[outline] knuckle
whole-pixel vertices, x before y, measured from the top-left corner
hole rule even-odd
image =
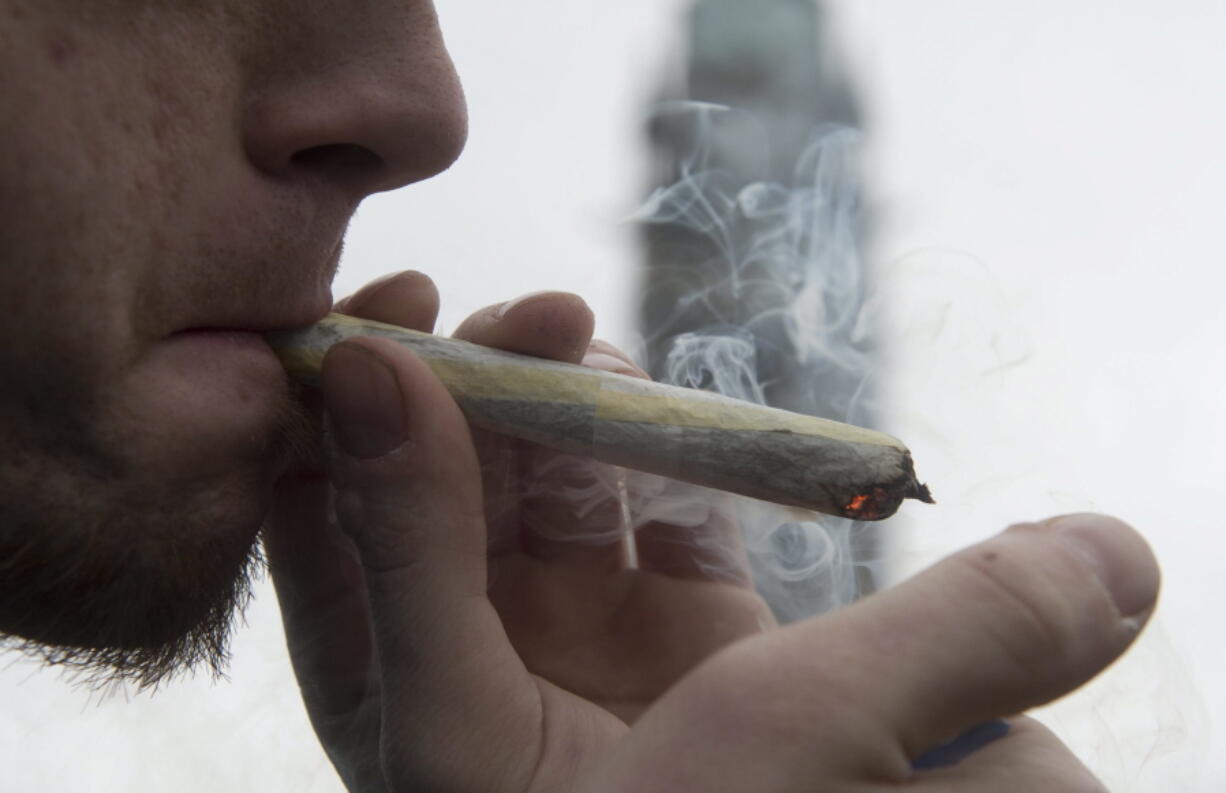
[[[411,506],[398,498],[388,498],[379,493],[367,494],[348,491],[337,494],[336,513],[341,527],[353,540],[358,549],[363,568],[369,573],[393,572],[414,566],[422,556],[420,549],[424,533]]]
[[[1010,663],[1028,676],[1043,676],[1053,662],[1071,655],[1083,640],[1085,623],[1079,608],[1084,601],[1085,581],[1080,581],[1058,561],[1029,558],[1024,553],[1010,553],[1010,549],[989,547],[968,551],[953,558],[971,583],[968,591],[986,617],[986,637],[996,645],[1006,663]]]

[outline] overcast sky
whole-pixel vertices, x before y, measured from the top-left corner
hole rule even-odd
[[[902,575],[1014,521],[1085,508],[1114,512],[1149,535],[1167,574],[1157,627],[1108,679],[1050,716],[1117,792],[1226,790],[1226,703],[1222,518],[1217,512],[1226,479],[1226,381],[1221,346],[1226,337],[1226,248],[1221,209],[1226,190],[1226,116],[1220,96],[1226,69],[1226,2],[1022,2],[842,0],[830,4],[838,47],[867,110],[866,162],[879,222],[873,252],[898,365],[889,375],[888,428],[909,443],[940,504],[911,510],[891,524],[893,561]],[[634,339],[630,313],[634,252],[624,219],[638,202],[644,169],[638,125],[662,68],[677,60],[676,0],[468,2],[441,0],[441,16],[467,89],[473,122],[469,150],[457,166],[434,182],[367,202],[348,242],[338,294],[389,270],[415,266],[439,280],[448,330],[471,309],[527,291],[553,287],[579,292],[595,307],[601,335],[626,343]],[[271,593],[264,590],[237,645],[231,683],[184,682],[151,698],[92,698],[21,662],[0,672],[6,705],[0,723],[8,791],[339,791],[339,786],[304,721],[281,644]]]

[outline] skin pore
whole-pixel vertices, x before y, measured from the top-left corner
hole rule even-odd
[[[0,326],[5,341],[0,353],[0,628],[10,644],[103,678],[113,674],[151,684],[198,662],[217,667],[225,657],[225,640],[257,559],[257,534],[301,417],[283,374],[254,332],[303,325],[326,313],[344,227],[362,197],[437,173],[457,156],[466,133],[462,98],[429,2],[311,2],[308,9],[287,0],[154,1],[0,0]]]

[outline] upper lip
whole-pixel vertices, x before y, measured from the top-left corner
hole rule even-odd
[[[260,305],[233,305],[226,310],[192,318],[189,323],[175,330],[175,333],[204,330],[234,330],[258,332],[298,328],[312,324],[323,318],[331,310],[331,297],[327,296],[322,300],[314,298],[292,301],[284,299]]]
[[[320,320],[331,310],[331,298],[320,309],[317,303],[304,303],[299,305],[279,306],[274,310],[263,308],[256,308],[252,311],[244,311],[235,305],[234,310],[219,314],[214,314],[179,328],[175,333],[190,331],[249,331],[259,333],[268,331],[289,330],[296,327],[304,327]]]
[[[340,252],[339,241],[327,257],[314,257],[317,263],[313,266],[272,268],[253,266],[235,274],[240,277],[225,283],[225,287],[188,296],[186,307],[180,311],[172,331],[176,333],[192,330],[236,330],[258,332],[299,328],[318,322],[332,309],[330,283]],[[259,277],[249,279],[244,277],[248,273],[260,273]]]
[[[332,307],[331,284],[341,253],[345,229],[355,207],[350,200],[333,192],[310,192],[299,183],[269,185],[261,181],[242,191],[226,191],[226,204],[209,208],[207,233],[187,235],[185,262],[159,271],[143,301],[150,309],[143,313],[144,327],[158,336],[190,330],[210,329],[261,332],[305,327],[324,317]]]

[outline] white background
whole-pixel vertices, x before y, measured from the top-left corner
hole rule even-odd
[[[878,223],[872,256],[883,276],[882,316],[894,333],[895,365],[890,373],[889,429],[907,440],[941,503],[893,520],[891,559],[903,574],[1013,521],[1088,508],[1117,513],[1147,533],[1165,569],[1165,588],[1157,625],[1108,677],[1047,715],[1116,791],[1216,791],[1226,788],[1226,699],[1222,520],[1218,509],[1226,474],[1226,314],[1222,207],[1225,191],[1226,2],[1021,2],[842,0],[830,4],[837,44],[867,110],[866,160]],[[442,2],[442,21],[469,94],[473,134],[462,162],[436,181],[366,203],[350,237],[337,294],[389,270],[413,267],[433,274],[442,289],[447,329],[473,308],[541,287],[578,291],[596,308],[602,336],[630,344],[634,251],[625,218],[641,191],[640,121],[660,70],[678,57],[675,19],[681,0]],[[230,682],[178,682],[155,695],[99,698],[15,658],[0,669],[1,791],[337,791],[340,787],[305,722],[284,654],[271,591],[263,588],[237,641]]]

